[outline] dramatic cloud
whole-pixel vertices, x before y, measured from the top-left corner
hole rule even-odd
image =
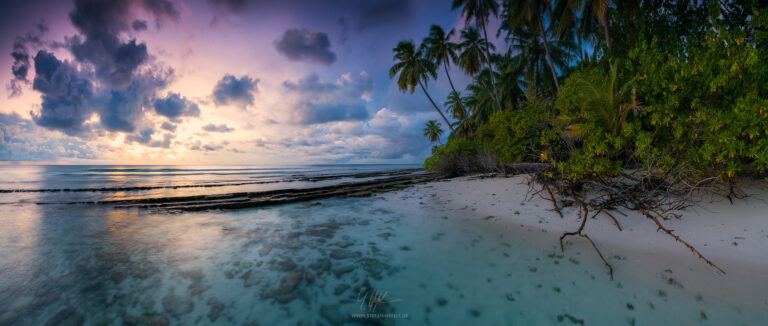
[[[67,62],[60,61],[53,54],[40,50],[35,57],[35,67],[36,75],[32,87],[43,95],[40,113],[32,113],[33,119],[38,125],[51,129],[59,130],[69,135],[78,135],[87,129],[83,125],[95,112],[99,115],[102,126],[107,130],[116,131],[131,132],[135,130],[135,124],[144,117],[144,107],[148,107],[158,90],[166,86],[173,72],[159,70],[156,75],[146,73],[136,77],[129,85],[119,90],[95,88],[88,73],[80,71]]]
[[[175,125],[166,121],[167,122],[163,122],[161,126],[161,129],[171,132],[175,132],[177,128],[177,125]]]
[[[68,63],[58,60],[53,54],[40,50],[34,58],[36,75],[33,84],[33,88],[42,94],[41,110],[39,114],[32,113],[33,120],[39,125],[51,129],[59,130],[69,135],[75,135],[83,132],[83,124],[94,111],[91,101],[94,94],[93,86],[89,79]]]
[[[80,33],[68,39],[66,43],[76,62],[63,62],[47,51],[40,50],[34,58],[36,76],[32,87],[43,95],[40,113],[32,113],[33,120],[39,125],[50,129],[59,130],[69,135],[88,136],[86,132],[94,128],[131,133],[144,122],[146,109],[153,107],[157,93],[166,87],[173,78],[173,71],[148,63],[149,56],[146,45],[133,40],[122,42],[119,34],[137,28],[134,10],[141,9],[158,20],[167,18],[178,19],[178,13],[168,0],[150,0],[134,1],[128,0],[106,1],[76,0],[74,9],[69,15],[70,20]],[[182,101],[181,97],[159,102],[158,113],[174,118],[183,115],[198,115],[200,110],[196,106],[183,103],[179,109],[175,100]],[[98,115],[99,125],[88,122],[94,114]],[[137,137],[146,136],[146,132],[142,129],[143,134],[133,135]]]
[[[327,65],[331,65],[336,59],[336,54],[330,50],[331,44],[327,34],[321,32],[313,33],[306,29],[287,29],[280,40],[275,41],[275,46],[278,51],[289,59],[294,61],[307,60]]]
[[[135,126],[144,116],[144,108],[152,107],[152,101],[158,91],[166,87],[172,77],[172,71],[165,71],[159,70],[156,74],[144,73],[136,78],[125,88],[121,90],[110,90],[110,99],[99,113],[102,125],[108,130],[115,131],[131,132],[135,130]]]
[[[307,125],[338,121],[363,120],[368,118],[368,112],[366,108],[366,101],[370,100],[370,93],[373,88],[373,81],[365,71],[357,75],[348,73],[343,75],[334,83],[328,83],[321,81],[317,75],[313,74],[301,79],[297,82],[285,81],[284,86],[287,90],[295,94],[296,102],[292,104],[292,120],[297,123]]]
[[[147,30],[148,27],[146,21],[138,20],[134,20],[132,24],[132,27],[134,31],[140,31]]]
[[[199,107],[194,103],[177,93],[170,93],[167,97],[155,100],[154,105],[155,110],[158,114],[172,119],[176,119],[183,116],[187,116],[194,117],[199,116],[200,112]]]
[[[113,87],[120,88],[130,83],[137,68],[149,58],[145,43],[137,44],[135,39],[125,43],[121,42],[118,34],[129,29],[130,24],[126,16],[131,10],[131,2],[126,0],[108,1],[75,0],[75,8],[70,14],[70,19],[73,24],[83,35],[84,39],[77,35],[70,40],[70,48],[77,61],[93,64],[97,76],[104,82]]]
[[[125,139],[125,143],[138,143],[150,147],[169,148],[174,135],[168,133],[164,134],[162,139],[155,140],[152,136],[156,132],[151,128],[145,128],[140,131],[136,134],[128,135]]]
[[[123,43],[118,35],[131,29],[137,30],[142,29],[141,22],[137,25],[133,18],[136,14],[135,9],[142,9],[149,14],[155,17],[158,27],[163,19],[177,20],[180,15],[172,3],[167,0],[143,0],[139,2],[127,0],[104,1],[88,0],[75,0],[75,8],[69,15],[72,24],[78,29],[82,36],[77,35],[69,40],[70,49],[77,61],[91,63],[95,69],[97,75],[102,81],[115,88],[121,88],[130,84],[139,67],[149,59],[146,45],[142,43],[137,43],[135,39]]]
[[[221,6],[226,8],[236,13],[242,12],[245,8],[249,0],[209,0],[207,1],[215,6]]]
[[[411,13],[409,0],[363,0],[358,3],[358,29],[361,30],[371,27],[376,27],[396,22],[401,22],[408,19]]]
[[[49,29],[43,22],[36,25],[36,30],[24,36],[17,36],[14,41],[11,56],[14,60],[11,70],[13,77],[8,85],[9,97],[21,95],[22,91],[22,86],[29,83],[28,76],[30,69],[30,55],[28,51],[28,44],[39,45],[41,42],[39,37]]]
[[[97,158],[93,150],[85,143],[74,138],[57,136],[45,131],[30,120],[22,118],[17,114],[8,114],[0,113],[0,161],[48,161],[64,159],[93,159]]]
[[[158,18],[157,23],[160,24],[162,18],[165,17],[169,18],[174,21],[178,20],[180,16],[179,12],[171,1],[167,0],[143,0],[142,2],[145,10],[153,15]]]
[[[257,91],[257,85],[260,79],[253,79],[248,76],[243,76],[239,79],[232,75],[227,74],[217,83],[213,91],[213,100],[216,105],[238,105],[242,107],[250,106],[254,104],[254,97],[252,93]]]
[[[22,92],[21,86],[28,83],[27,75],[30,67],[29,55],[23,38],[17,37],[13,45],[13,51],[11,54],[14,60],[12,71],[13,78],[8,87],[10,91],[10,96],[19,96]]]
[[[224,132],[222,133],[230,132],[234,131],[234,128],[231,128],[224,124],[218,125],[212,124],[208,124],[203,127],[203,130],[210,132]]]

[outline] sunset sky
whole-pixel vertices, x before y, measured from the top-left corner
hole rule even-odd
[[[0,99],[0,161],[35,161],[84,163],[159,164],[383,163],[420,163],[431,149],[422,132],[425,121],[439,118],[422,93],[400,93],[388,74],[396,42],[407,38],[420,42],[434,23],[447,29],[464,27],[459,11],[451,11],[450,1],[365,0],[355,1],[303,1],[193,0],[31,1],[3,2],[0,12],[1,36],[0,78],[4,85]],[[443,74],[428,86],[432,95],[442,103],[449,87]],[[463,88],[469,79],[454,68],[453,79]]]

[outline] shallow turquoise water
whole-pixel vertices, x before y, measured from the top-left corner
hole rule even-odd
[[[715,298],[704,297],[674,278],[674,270],[660,272],[654,284],[618,277],[612,282],[591,252],[568,251],[563,256],[552,243],[541,242],[536,230],[513,230],[488,221],[469,220],[445,210],[432,199],[410,190],[366,198],[346,198],[239,211],[163,214],[139,210],[119,210],[106,206],[37,205],[24,204],[6,205],[0,223],[0,325],[25,325],[81,323],[89,324],[272,325],[539,325],[563,324],[616,325],[702,324],[759,325],[767,315],[765,309],[733,306]],[[363,318],[358,315],[373,314],[381,318]]]

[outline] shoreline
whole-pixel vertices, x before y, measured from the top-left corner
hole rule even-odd
[[[705,297],[716,298],[730,304],[768,310],[768,235],[768,219],[764,216],[768,208],[768,185],[758,185],[748,189],[754,196],[734,201],[704,202],[684,210],[680,219],[664,221],[665,226],[674,230],[677,235],[697,248],[706,257],[725,270],[727,274],[721,274],[694,255],[683,245],[662,232],[656,232],[656,225],[637,212],[626,210],[614,215],[622,225],[623,231],[619,231],[609,217],[602,214],[588,220],[585,230],[613,267],[615,279],[630,278],[649,284],[658,283],[659,279],[695,290]],[[564,232],[576,230],[581,220],[578,208],[573,206],[562,208],[563,219],[553,210],[551,202],[538,197],[529,198],[525,175],[507,177],[468,176],[414,186],[413,191],[431,199],[434,205],[438,205],[475,226],[480,222],[507,230],[513,235],[543,248],[553,247],[555,253],[577,258],[603,268],[608,279],[608,270],[587,240],[571,236],[564,240],[565,251],[560,253],[559,238]]]

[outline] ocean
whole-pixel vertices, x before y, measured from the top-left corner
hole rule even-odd
[[[652,286],[617,273],[615,281],[610,279],[590,248],[560,252],[555,243],[540,241],[545,228],[513,228],[494,222],[497,217],[468,220],[474,208],[446,209],[447,202],[436,195],[425,195],[433,185],[427,184],[361,198],[339,197],[249,209],[172,212],[138,208],[119,209],[110,204],[93,204],[104,201],[309,187],[366,179],[366,173],[415,167],[395,165],[314,165],[290,167],[66,166],[0,166],[0,310],[0,325],[553,325],[754,324],[764,316],[763,303],[741,306],[698,294],[697,289],[661,278]]]

